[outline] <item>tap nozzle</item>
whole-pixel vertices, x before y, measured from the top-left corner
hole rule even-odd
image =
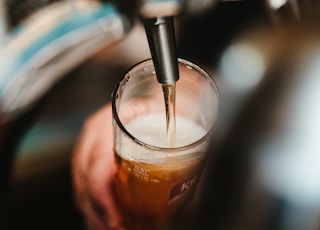
[[[176,51],[175,36],[173,19],[173,15],[168,17],[144,18],[144,24],[149,45],[150,50],[154,65],[157,77],[158,82],[162,84],[173,84],[179,79],[179,75],[178,62]]]

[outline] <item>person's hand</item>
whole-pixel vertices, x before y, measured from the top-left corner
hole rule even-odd
[[[88,229],[93,230],[124,229],[120,224],[121,217],[114,200],[113,191],[113,179],[115,178],[116,168],[114,163],[113,138],[112,115],[112,108],[110,103],[93,114],[86,120],[74,151],[72,163],[72,170],[74,189],[76,202],[84,216]],[[121,117],[122,122],[126,122],[151,111],[157,111],[164,108],[159,107],[160,103],[152,103],[156,100],[163,100],[161,97],[157,99],[148,100],[140,98],[133,99],[127,104],[122,106],[123,113]]]
[[[74,189],[76,198],[76,202],[84,216],[88,229],[98,230],[115,229],[117,228],[120,222],[120,216],[112,195],[112,181],[114,177],[115,169],[114,161],[113,144],[112,117],[112,112],[111,105],[109,104],[102,108],[88,118],[85,123],[74,152],[72,164],[72,170]]]

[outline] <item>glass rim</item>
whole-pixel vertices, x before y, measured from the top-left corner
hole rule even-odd
[[[143,64],[153,64],[152,58],[148,58],[135,64],[126,71],[116,85],[112,93],[111,98],[113,118],[121,130],[133,141],[137,144],[144,147],[154,150],[158,151],[175,152],[185,150],[193,147],[202,143],[206,140],[209,135],[211,135],[215,128],[219,119],[219,111],[221,98],[221,94],[216,83],[209,73],[196,64],[182,58],[178,58],[179,64],[187,65],[191,67],[201,74],[209,83],[211,87],[215,93],[217,97],[218,103],[217,109],[218,109],[217,117],[215,120],[213,125],[207,130],[205,135],[195,141],[194,141],[189,144],[181,146],[175,147],[161,147],[152,145],[144,142],[140,140],[130,133],[125,127],[121,121],[120,117],[118,115],[116,103],[117,95],[119,89],[124,80],[126,75],[133,70]]]

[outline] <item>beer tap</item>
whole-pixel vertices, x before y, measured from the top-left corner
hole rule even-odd
[[[179,11],[180,7],[181,7],[179,2],[169,2],[149,3],[145,3],[141,8],[142,20],[144,24],[149,46],[155,69],[157,77],[158,82],[162,84],[174,84],[179,78],[178,62],[177,58],[176,49],[175,39],[174,22],[174,17]]]
[[[179,78],[178,63],[176,51],[174,30],[173,19],[173,15],[168,17],[161,17],[144,19],[144,23],[146,32],[153,61],[157,77],[158,82],[162,84],[172,84],[176,82]]]

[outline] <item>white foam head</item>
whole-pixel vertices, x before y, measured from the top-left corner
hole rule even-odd
[[[164,114],[151,114],[142,116],[126,124],[125,127],[129,133],[141,142],[148,145],[164,149],[165,148],[169,149],[169,145],[167,137],[166,124],[166,119]],[[189,119],[176,115],[176,130],[175,149],[193,144],[205,136],[207,132],[204,128]],[[159,151],[148,148],[133,141],[128,138],[122,138],[118,144],[117,151],[123,158],[129,159],[155,161],[163,160],[166,154],[159,154]],[[184,149],[176,151],[173,153],[177,156],[185,155],[191,152],[204,152],[207,142],[203,142],[190,149]],[[169,154],[172,154],[172,152],[163,150]]]

